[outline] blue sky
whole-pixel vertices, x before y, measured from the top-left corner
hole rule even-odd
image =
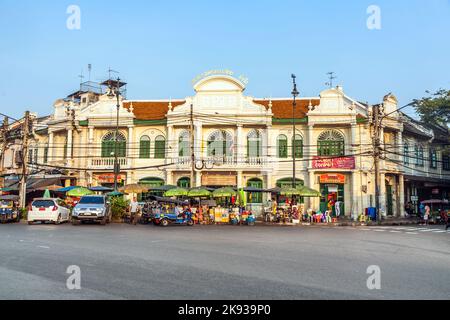
[[[53,102],[77,89],[81,70],[87,75],[87,64],[93,64],[92,80],[105,79],[109,66],[120,72],[120,76],[128,82],[128,99],[145,99],[182,98],[193,94],[191,79],[206,70],[226,68],[249,77],[246,94],[259,97],[287,97],[291,90],[290,73],[297,73],[300,91],[303,96],[316,96],[324,89],[328,71],[335,71],[338,77],[335,84],[341,84],[347,94],[361,101],[376,103],[388,92],[394,92],[402,105],[424,95],[426,90],[450,87],[450,0],[346,1],[331,0],[313,1],[270,0],[224,1],[203,0],[165,1],[160,0],[134,1],[105,1],[101,0],[79,1],[50,1],[0,0],[0,111],[19,118],[27,108],[42,115],[51,114]],[[72,3],[81,8],[81,30],[66,29],[67,8]],[[369,30],[366,26],[368,5],[379,5],[381,12],[381,30]]]

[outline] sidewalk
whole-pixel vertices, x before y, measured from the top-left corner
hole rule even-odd
[[[380,223],[376,222],[372,222],[363,223],[358,221],[354,221],[348,218],[342,218],[336,223],[328,223],[330,224],[322,223],[309,223],[301,222],[300,224],[286,223],[285,224],[281,223],[272,223],[260,221],[256,221],[260,225],[275,226],[332,226],[336,227],[347,226],[391,226],[412,225],[416,225],[420,224],[420,220],[416,217],[406,218],[390,217],[388,218],[384,218]]]

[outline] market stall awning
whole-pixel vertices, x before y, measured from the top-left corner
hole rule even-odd
[[[88,195],[93,195],[94,193],[94,192],[86,188],[82,187],[77,187],[67,192],[67,196],[74,197],[82,197]]]
[[[27,181],[27,193],[36,191],[40,191],[48,189],[48,187],[56,185],[58,185],[62,182],[60,177],[55,177],[57,178],[32,178]]]
[[[68,192],[76,188],[79,188],[76,186],[71,186],[67,187],[55,190],[57,192],[64,192],[62,193]]]
[[[110,188],[102,186],[94,186],[96,187],[92,187],[88,188],[92,191],[97,192],[110,192],[114,190],[113,188]]]
[[[187,196],[189,191],[187,189],[183,188],[173,188],[175,189],[171,189],[165,192],[164,195],[166,197],[176,197]]]

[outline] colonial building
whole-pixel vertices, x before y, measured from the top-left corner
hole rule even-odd
[[[139,101],[120,98],[118,109],[106,82],[99,86],[86,84],[73,94],[56,102],[51,118],[36,129],[31,149],[36,150],[36,168],[66,168],[67,183],[90,186],[113,184],[114,151],[117,153],[121,169],[119,183],[142,183],[154,186],[170,185],[189,186],[248,186],[267,189],[292,183],[292,159],[295,152],[297,182],[321,191],[322,198],[305,199],[307,207],[324,209],[330,198],[339,201],[341,212],[350,215],[363,213],[365,208],[375,206],[372,142],[371,108],[346,95],[342,87],[325,90],[316,97],[299,97],[294,115],[292,98],[256,98],[245,95],[246,82],[228,73],[211,73],[195,80],[193,95],[182,99],[152,100]],[[397,100],[392,94],[383,98],[384,113],[391,115],[383,121],[383,141],[387,155],[382,160],[381,204],[384,215],[404,215],[404,203],[415,193],[415,177],[431,177],[448,190],[448,166],[428,167],[410,171],[405,165],[402,152],[407,145],[415,146],[417,138],[425,145],[432,143],[436,136],[425,129],[412,138],[410,127],[420,126],[397,111]],[[248,196],[252,206],[259,207],[271,195],[267,193],[254,193]],[[115,143],[116,135],[115,130],[117,113],[119,130],[117,149]],[[125,83],[119,83],[120,87],[125,91]],[[435,159],[445,159],[442,154]],[[297,129],[293,133],[293,121]]]

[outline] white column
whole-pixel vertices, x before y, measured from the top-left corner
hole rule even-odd
[[[91,158],[94,156],[94,149],[96,148],[92,148],[94,143],[94,127],[90,126],[89,125],[88,132],[88,145],[89,143],[88,153]],[[101,146],[101,144],[98,145]]]
[[[360,191],[361,193],[360,187],[358,181],[358,172],[352,172],[351,177],[351,182],[352,184],[350,189],[351,191],[351,195],[350,200],[352,204],[351,208],[351,212],[352,218],[356,217],[356,218],[361,214],[363,213],[361,209],[361,200]]]
[[[175,153],[177,146],[177,141],[174,135],[174,130],[173,125],[169,125],[167,126],[166,149],[167,149],[166,156],[166,164],[171,163]]]
[[[48,161],[49,163],[53,161],[54,151],[54,133],[52,132],[49,133],[48,146]]]
[[[169,185],[174,185],[173,176],[173,172],[168,170],[166,172],[166,184]]]
[[[126,154],[127,156],[127,163],[129,167],[134,167],[135,160],[134,159],[138,153],[137,148],[138,144],[136,144],[136,149],[133,149],[134,135],[134,126],[128,126],[128,131],[127,148],[128,150]]]
[[[70,128],[67,132],[67,159],[72,159],[72,154],[73,136],[73,130],[71,129]]]
[[[202,183],[201,178],[201,173],[200,171],[196,171],[195,174],[195,187],[201,187]]]
[[[404,217],[405,215],[405,208],[404,210],[405,204],[405,198],[404,179],[404,175],[399,175],[398,194],[399,199],[398,200],[398,208],[397,212],[399,213],[400,217]]]
[[[236,156],[238,164],[238,166],[243,166],[244,164],[244,156],[245,142],[243,136],[243,126],[240,124],[237,125],[236,134],[236,141],[237,149],[236,147],[237,152]]]
[[[398,161],[401,163],[403,163],[403,146],[402,148],[403,142],[402,131],[398,131],[396,135],[396,146],[395,151],[396,149],[399,154],[398,157]]]
[[[307,141],[308,147],[306,148],[305,149],[306,152],[305,157],[309,158],[308,164],[308,168],[312,169],[312,158],[315,154],[316,155],[317,146],[315,146],[316,144],[313,140],[313,135],[314,125],[312,124],[308,124],[307,131]]]
[[[319,198],[306,198],[309,199],[309,203],[310,204],[306,203],[307,206],[306,209],[310,208],[316,211],[318,211],[320,203],[320,202]],[[309,171],[308,174],[308,185],[310,188],[318,190],[320,188],[316,187],[315,178],[315,174],[313,171]]]
[[[195,158],[198,159],[198,160],[203,158],[203,152],[202,148],[203,144],[202,125],[202,123],[200,122],[196,122],[194,126],[194,139],[195,137],[194,144],[194,148]]]
[[[243,182],[243,172],[241,171],[237,171],[237,186],[238,188],[242,188],[244,187]]]
[[[380,176],[380,209],[383,213],[384,217],[385,216],[387,215],[386,206],[386,188],[385,173],[381,173]]]
[[[356,148],[357,140],[357,125],[356,123],[352,123],[351,126],[351,146],[352,144],[350,151],[351,154],[356,154],[357,152],[357,146]]]

